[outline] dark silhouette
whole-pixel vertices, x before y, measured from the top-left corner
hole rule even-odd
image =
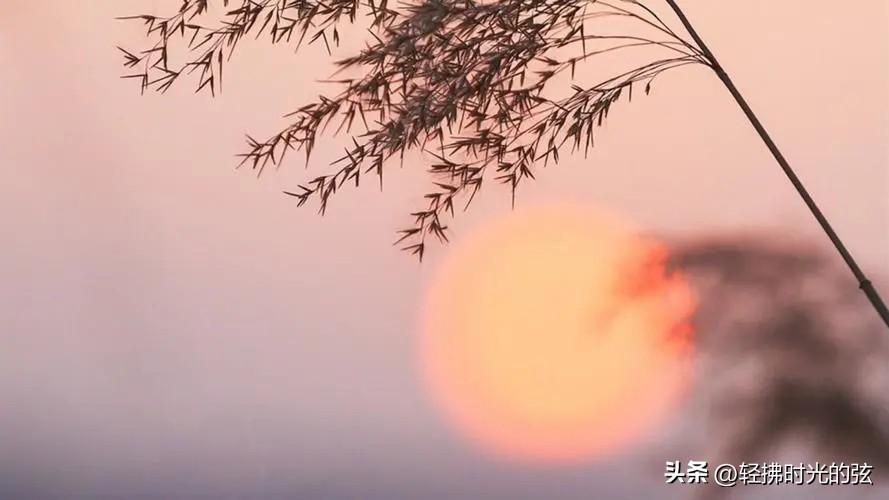
[[[722,451],[735,459],[750,460],[762,457],[798,433],[811,433],[810,443],[829,456],[837,456],[889,465],[889,416],[884,412],[889,374],[885,369],[889,345],[875,317],[862,313],[866,303],[858,296],[850,297],[836,290],[845,277],[824,255],[803,244],[774,244],[766,238],[734,238],[694,242],[679,246],[673,262],[694,279],[701,298],[697,321],[697,344],[713,372],[703,384],[709,385],[719,434],[733,436]],[[734,304],[730,311],[725,308],[726,303]]]
[[[694,280],[700,297],[696,326],[696,347],[700,350],[701,368],[696,396],[702,398],[699,411],[709,430],[706,450],[695,450],[716,463],[772,462],[788,449],[804,452],[809,461],[859,463],[874,465],[874,474],[884,474],[889,461],[889,418],[886,394],[889,387],[889,343],[876,316],[866,314],[867,303],[859,296],[839,292],[847,276],[824,255],[804,244],[782,242],[775,234],[688,242],[679,246],[672,262]],[[732,495],[732,488],[702,487],[697,498],[714,499]]]
[[[123,77],[139,79],[142,90],[167,91],[186,74],[197,74],[197,89],[215,93],[222,83],[223,65],[245,36],[265,37],[273,43],[323,42],[327,47],[340,41],[342,25],[364,15],[369,19],[372,39],[362,51],[340,60],[339,92],[332,97],[321,97],[288,115],[291,121],[284,130],[265,140],[249,139],[249,150],[242,155],[245,163],[261,172],[267,165],[279,163],[289,150],[302,150],[309,157],[318,133],[333,123],[338,131],[351,132],[360,121],[360,129],[331,174],[320,175],[289,193],[301,205],[315,198],[323,214],[332,195],[348,182],[358,185],[363,174],[377,175],[381,186],[386,162],[415,148],[436,158],[429,169],[434,179],[427,206],[412,214],[415,224],[401,231],[398,242],[422,259],[429,234],[446,241],[448,217],[453,217],[455,203],[469,204],[487,178],[509,185],[513,194],[522,181],[533,178],[536,166],[557,160],[567,142],[572,151],[593,147],[595,132],[621,97],[629,100],[640,86],[648,94],[656,77],[670,69],[699,64],[711,68],[731,93],[852,272],[874,308],[889,328],[889,311],[713,53],[707,47],[675,0],[665,0],[692,40],[688,40],[652,7],[660,2],[636,0],[420,0],[391,9],[387,0],[227,0],[211,7],[210,0],[183,0],[178,12],[168,17],[145,15],[129,17],[146,23],[149,46],[139,51],[123,50],[126,66],[137,71]],[[604,53],[653,48],[654,58],[621,74],[604,76],[596,83],[574,82],[575,68]],[[568,98],[552,99],[546,91],[559,84],[559,75],[570,75]],[[604,32],[609,23],[623,20],[632,34]]]

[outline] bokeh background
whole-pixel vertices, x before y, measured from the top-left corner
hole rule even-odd
[[[566,159],[519,193],[519,205],[569,199],[605,207],[675,245],[676,258],[698,281],[701,293],[699,380],[678,414],[622,456],[569,466],[531,466],[491,458],[457,435],[431,403],[417,375],[417,326],[422,294],[448,247],[436,249],[422,265],[391,247],[394,232],[420,204],[426,178],[420,156],[389,175],[384,193],[369,187],[339,196],[324,219],[280,193],[307,175],[298,161],[262,179],[233,168],[246,131],[261,136],[280,128],[283,114],[323,91],[329,60],[320,46],[300,50],[248,42],[229,64],[223,93],[215,99],[186,90],[141,97],[133,81],[122,81],[118,45],[139,39],[139,26],[115,21],[113,17],[178,6],[177,1],[54,1],[6,0],[0,8],[0,192],[0,498],[500,499],[687,498],[691,489],[663,485],[664,460],[752,456],[810,461],[848,457],[880,463],[886,417],[885,335],[818,232],[818,228],[719,82],[703,69],[682,70],[663,76],[652,95],[616,109],[590,158]],[[687,1],[682,4],[760,115],[851,249],[886,292],[889,263],[889,4],[882,0],[842,4],[803,0]],[[885,498],[886,488],[770,488],[737,490],[740,498]],[[493,188],[454,226],[456,242],[473,227],[510,211],[508,192]],[[340,152],[341,137],[321,145],[311,168],[321,169]]]

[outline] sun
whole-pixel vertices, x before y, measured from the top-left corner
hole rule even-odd
[[[626,224],[591,209],[573,206],[557,206],[517,212],[482,227],[455,249],[439,270],[426,295],[420,355],[424,377],[434,399],[457,428],[485,450],[507,457],[539,461],[566,461],[606,455],[625,448],[663,419],[687,383],[693,295],[682,275],[665,270],[666,248],[660,243],[638,236]]]

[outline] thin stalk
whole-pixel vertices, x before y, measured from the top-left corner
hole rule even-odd
[[[885,324],[889,328],[889,310],[876,289],[861,269],[832,227],[829,222],[790,165],[778,147],[724,69],[720,64],[712,52],[701,38],[675,0],[666,0],[678,17],[716,74],[726,87],[749,120],[815,218],[845,262],[858,282],[861,289]]]

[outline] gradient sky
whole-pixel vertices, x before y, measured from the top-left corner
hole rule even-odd
[[[420,205],[425,179],[421,157],[391,171],[383,194],[369,186],[337,198],[323,219],[279,193],[306,176],[299,161],[261,178],[233,168],[246,131],[261,137],[285,124],[280,117],[321,91],[326,59],[318,46],[293,54],[289,48],[250,43],[229,64],[223,95],[213,99],[183,90],[140,98],[134,82],[120,80],[120,58],[113,46],[137,39],[137,27],[112,20],[151,5],[176,7],[178,1],[6,1],[0,23],[0,163],[2,171],[0,278],[0,491],[49,497],[79,494],[233,497],[368,498],[546,498],[558,490],[560,498],[632,498],[661,484],[663,454],[658,447],[607,463],[555,470],[531,469],[491,460],[457,437],[429,403],[418,382],[414,354],[419,296],[447,248],[436,248],[422,266],[391,247],[394,233]],[[885,0],[862,0],[849,5],[809,0],[682,1],[683,5],[867,271],[889,276],[889,5]],[[569,199],[587,201],[627,216],[645,230],[670,237],[771,229],[784,237],[823,240],[809,214],[719,82],[701,67],[665,74],[649,97],[616,108],[590,159],[568,159],[519,192],[519,204]],[[480,222],[509,210],[509,193],[494,186],[455,226],[457,240]],[[342,138],[321,144],[312,168],[320,169],[341,150]],[[660,446],[676,444],[669,429]]]

